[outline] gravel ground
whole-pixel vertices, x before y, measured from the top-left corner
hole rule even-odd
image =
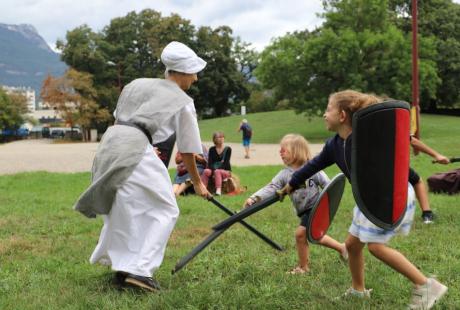
[[[0,175],[34,171],[64,172],[66,173],[90,171],[94,156],[97,149],[98,143],[53,143],[53,141],[48,139],[40,140],[23,140],[0,145]],[[236,143],[225,143],[232,148],[232,152],[231,165],[236,166],[277,165],[282,164],[279,154],[279,144],[251,144],[251,159],[245,159],[243,145]],[[322,149],[322,144],[311,144],[312,154],[316,154]],[[208,147],[212,146],[212,142],[203,142]],[[171,159],[170,168],[175,166],[174,160]]]

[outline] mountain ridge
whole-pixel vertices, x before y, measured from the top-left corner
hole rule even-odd
[[[43,38],[42,38],[33,25],[28,24],[12,25],[0,23],[0,55],[0,85],[20,87],[18,86],[32,87],[36,92],[36,98],[38,99],[43,80],[48,74],[55,76],[61,76],[65,71],[68,66],[60,60],[60,56],[51,49]]]

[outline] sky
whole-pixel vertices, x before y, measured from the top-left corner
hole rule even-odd
[[[321,19],[316,15],[322,11],[321,0],[158,0],[16,0],[0,0],[0,23],[7,24],[32,24],[49,45],[54,48],[57,39],[65,39],[66,32],[84,24],[88,25],[96,32],[101,31],[103,27],[109,24],[111,19],[124,16],[129,12],[134,11],[138,12],[147,8],[161,12],[163,16],[168,16],[172,13],[177,13],[182,17],[190,20],[194,26],[210,26],[214,28],[221,25],[226,25],[231,27],[235,36],[239,36],[244,41],[250,43],[253,48],[260,51],[269,44],[271,39],[296,30],[313,29],[322,23]]]
[[[84,24],[88,25],[96,32],[101,31],[103,27],[109,24],[111,19],[124,16],[129,12],[134,11],[139,12],[144,9],[149,8],[161,12],[163,16],[168,16],[172,13],[177,13],[182,17],[190,20],[194,26],[210,26],[214,28],[221,25],[226,25],[231,27],[235,36],[239,36],[244,41],[252,44],[252,47],[259,51],[269,44],[272,39],[296,30],[312,30],[321,25],[322,21],[318,14],[322,12],[322,0],[316,0],[0,0],[0,23],[9,24],[32,24],[53,50],[57,39],[65,39],[66,32]],[[460,0],[454,0],[459,4]]]

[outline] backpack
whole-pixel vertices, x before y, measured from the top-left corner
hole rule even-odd
[[[250,125],[248,124],[244,124],[242,129],[244,134],[244,138],[250,139],[252,136],[252,129]]]
[[[460,169],[456,169],[443,173],[437,173],[429,177],[427,180],[430,191],[437,193],[444,192],[450,194],[454,194],[460,192]]]

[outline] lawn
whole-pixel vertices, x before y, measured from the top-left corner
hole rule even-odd
[[[325,129],[323,120],[319,117],[309,118],[301,114],[297,114],[289,110],[284,111],[267,112],[250,114],[244,116],[249,122],[253,129],[253,143],[278,143],[285,134],[294,132],[302,134],[311,142],[323,142],[325,138],[330,135]],[[201,120],[199,123],[202,140],[207,141],[211,141],[213,131],[221,131],[225,133],[226,142],[241,142],[241,133],[236,132],[243,117],[239,116],[230,116],[226,117],[206,120]]]
[[[210,227],[227,216],[212,204],[197,197],[188,196],[178,198],[181,214],[168,245],[164,262],[156,276],[163,287],[162,293],[150,294],[118,290],[111,284],[113,273],[106,267],[88,264],[88,259],[96,244],[102,223],[100,218],[90,220],[72,210],[71,206],[89,183],[90,173],[64,174],[39,172],[0,176],[0,309],[326,309],[404,309],[409,301],[411,286],[408,281],[365,252],[367,286],[374,289],[372,299],[366,301],[335,299],[350,286],[350,273],[334,251],[311,245],[311,274],[296,276],[285,274],[297,261],[293,234],[298,221],[288,201],[274,205],[249,218],[248,222],[286,248],[285,252],[277,252],[239,225],[234,225],[177,274],[170,275],[175,263],[211,232]],[[426,274],[434,274],[450,288],[438,309],[460,309],[460,281],[458,274],[460,267],[460,196],[430,195],[431,205],[438,217],[433,225],[422,224],[419,209],[409,237],[395,237],[390,244],[401,251]],[[452,117],[428,116],[423,118],[423,137],[426,142],[447,155],[460,155],[459,119]],[[229,209],[238,210],[247,195],[268,182],[281,166],[234,168],[249,192],[238,196],[218,197]],[[345,239],[351,219],[351,212],[354,202],[348,184],[343,200],[329,233],[340,241]],[[425,178],[435,172],[451,169],[459,165],[441,166],[432,164],[426,154],[413,158],[412,166]],[[271,133],[267,123],[257,123],[258,118],[254,114],[255,133],[265,134],[265,142],[275,142],[283,133]],[[320,120],[313,120],[317,125],[305,134],[317,132],[320,138],[323,124]],[[210,129],[213,121],[200,122],[203,131]],[[331,177],[339,171],[332,166],[326,171]],[[309,123],[299,123],[292,131],[299,131]],[[234,118],[236,126],[239,118]]]

